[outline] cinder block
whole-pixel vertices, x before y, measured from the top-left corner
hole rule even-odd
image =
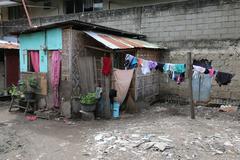
[[[220,11],[213,11],[208,13],[208,17],[218,17],[222,16],[222,12]]]
[[[221,17],[216,17],[215,21],[216,19],[216,22],[224,22],[229,21],[227,16],[219,16]]]
[[[185,28],[185,30],[196,30],[197,29],[197,25],[193,25],[189,24],[191,25],[186,25]]]
[[[209,30],[210,29],[214,29],[221,28],[221,23],[211,23],[209,24],[208,25]]]
[[[232,28],[236,26],[236,23],[234,22],[222,22],[222,27],[225,28]]]
[[[199,24],[195,26],[197,26],[196,30],[197,29],[200,29],[205,30],[203,29],[208,29],[208,24]]]
[[[207,35],[211,34],[215,34],[215,30],[213,29],[205,29],[207,30],[203,30],[203,34],[207,34]]]

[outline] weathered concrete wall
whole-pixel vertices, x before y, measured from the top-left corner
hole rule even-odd
[[[238,41],[240,33],[240,0],[191,0],[184,2],[179,2],[168,4],[162,4],[150,6],[125,9],[112,10],[87,13],[59,16],[44,18],[34,19],[33,23],[37,25],[45,24],[53,22],[74,19],[85,21],[137,33],[145,34],[148,41],[164,45],[170,48],[170,52],[164,56],[165,62],[177,62],[186,63],[185,52],[192,51],[195,58],[205,58],[213,60],[213,66],[217,69],[229,72],[236,74],[231,84],[225,87],[217,87],[215,83],[212,92],[212,97],[231,99],[240,99],[238,90],[240,89],[240,82],[239,80],[240,72],[236,69],[240,64],[239,60],[240,46]],[[27,21],[16,21],[14,22],[5,22],[4,26],[10,26],[14,25],[19,27],[8,28],[8,27],[4,27],[4,33],[27,27]],[[179,86],[169,81],[168,85],[170,86],[169,91],[186,95],[186,84]],[[162,86],[168,86],[164,82]]]
[[[221,103],[226,102],[235,104],[239,104],[240,94],[239,90],[240,88],[240,84],[239,80],[240,76],[240,69],[239,71],[240,63],[240,51],[239,53],[240,41],[235,40],[236,44],[231,44],[231,41],[225,41],[225,43],[219,43],[223,46],[218,49],[214,48],[210,49],[206,48],[200,49],[191,48],[193,49],[177,49],[166,54],[162,58],[162,62],[181,63],[187,63],[187,52],[191,51],[193,54],[193,59],[198,59],[207,58],[208,60],[212,60],[212,66],[216,69],[220,71],[231,73],[235,74],[235,75],[230,84],[226,86],[220,86],[216,83],[215,78],[213,78],[212,85],[211,95],[212,103]],[[175,81],[168,79],[166,74],[162,74],[161,79],[160,94],[164,95],[168,94],[179,95],[186,98],[188,97],[188,79],[180,85],[177,85]]]
[[[240,0],[198,0],[200,1],[192,0],[188,0],[190,1],[166,4],[162,4],[150,6],[104,11],[74,14],[33,19],[33,24],[38,25],[45,24],[53,22],[74,19],[95,23],[119,29],[141,33],[147,35],[149,41],[161,43],[163,42],[185,40],[214,39],[235,39],[239,37],[240,29]],[[11,28],[11,26],[27,27],[27,21],[17,20],[19,21],[6,22],[3,24],[9,27],[4,27],[5,34],[10,31],[19,30],[20,28],[15,27]],[[170,46],[175,45],[167,43]]]
[[[71,63],[72,45],[72,29],[64,29],[62,34],[63,36],[62,41],[63,47],[62,54],[61,69],[61,74],[60,91],[60,97],[65,99],[66,100],[70,100],[72,91],[71,78]]]

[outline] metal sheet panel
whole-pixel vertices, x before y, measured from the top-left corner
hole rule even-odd
[[[154,44],[141,40],[130,38],[113,35],[100,33],[96,32],[88,31],[84,31],[85,33],[98,41],[103,44],[107,47],[111,49],[123,49],[140,48],[158,49],[166,49],[166,48],[158,46],[159,45]]]
[[[0,40],[0,48],[3,49],[19,49],[19,44],[18,43],[8,42],[9,41]]]

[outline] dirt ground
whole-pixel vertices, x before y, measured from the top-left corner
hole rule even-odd
[[[70,121],[74,123],[67,123],[62,120],[50,120],[38,119],[35,121],[30,121],[26,120],[23,113],[19,112],[13,112],[9,113],[7,109],[8,103],[0,103],[0,160],[50,160],[54,159],[61,160],[133,160],[177,159],[226,160],[236,160],[240,159],[240,128],[238,112],[231,113],[219,112],[218,108],[196,107],[196,119],[192,121],[189,117],[189,106],[182,106],[174,104],[162,103],[147,107],[137,114],[132,115],[128,114],[123,114],[119,120]]]

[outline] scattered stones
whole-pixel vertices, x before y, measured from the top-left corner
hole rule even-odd
[[[99,135],[95,136],[95,141],[98,141],[103,140],[103,135],[101,134],[97,134]]]
[[[225,105],[221,105],[219,109],[220,112],[236,112],[238,110],[238,106]]]

